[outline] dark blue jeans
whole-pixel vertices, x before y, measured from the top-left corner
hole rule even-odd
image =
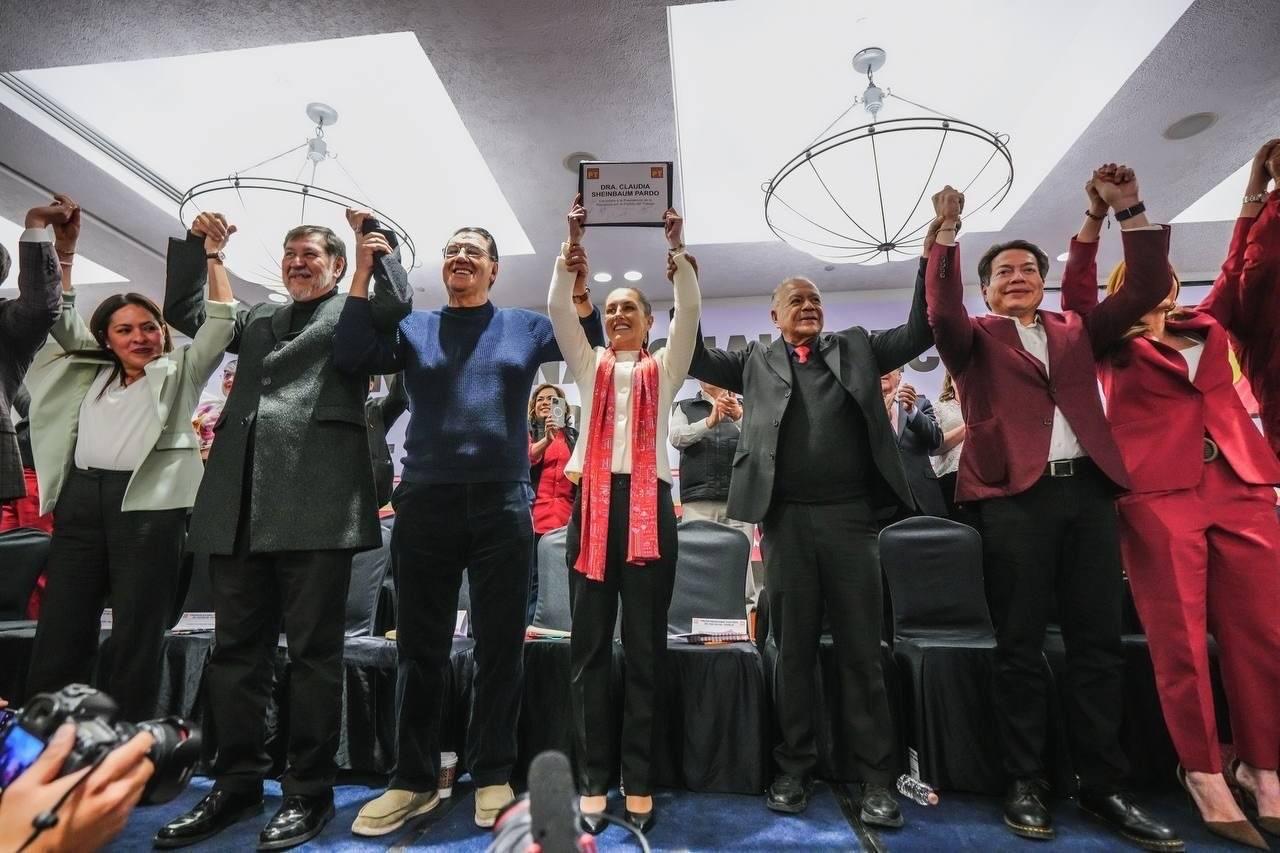
[[[391,787],[419,792],[435,791],[439,773],[440,725],[444,686],[443,671],[449,660],[462,572],[468,570],[475,651],[474,697],[465,762],[477,786],[508,783],[517,754],[517,727],[522,693],[524,632],[533,536],[528,483],[518,482],[463,484],[418,484],[402,482],[391,499],[397,513],[391,543],[397,583],[398,701],[398,754]]]

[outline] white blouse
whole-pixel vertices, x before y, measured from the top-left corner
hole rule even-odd
[[[666,447],[668,438],[668,416],[675,392],[684,384],[695,346],[700,312],[700,296],[696,273],[682,250],[675,255],[674,293],[675,313],[670,325],[667,345],[652,356],[658,361],[659,372],[655,452],[658,477],[669,484],[672,478]],[[579,439],[564,473],[575,483],[580,481],[585,451],[591,432],[593,398],[596,370],[605,348],[593,348],[587,338],[572,300],[575,274],[568,270],[563,254],[557,257],[548,297],[548,311],[559,347],[579,390],[581,408]],[[616,356],[614,375],[615,410],[611,470],[614,474],[629,474],[632,468],[631,423],[635,415],[632,402],[632,376],[639,352],[618,352]]]
[[[144,375],[127,386],[121,387],[119,375],[106,387],[113,372],[106,366],[95,377],[80,407],[78,431],[74,460],[78,469],[94,468],[117,471],[133,471],[140,465],[151,449],[146,440],[148,422],[158,417],[148,378]]]
[[[959,401],[953,398],[948,400],[934,402],[933,407],[939,429],[944,434],[953,428],[964,425],[962,412]],[[957,471],[964,442],[962,441],[944,454],[932,456],[931,461],[936,475],[940,477]]]

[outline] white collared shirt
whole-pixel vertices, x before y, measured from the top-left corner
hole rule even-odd
[[[1055,405],[1053,416],[1049,451],[1046,462],[1077,458],[1087,455],[1080,444],[1078,438],[1060,408]],[[991,313],[990,316],[1000,317],[1014,323],[1024,349],[1040,361],[1045,367],[1046,373],[1050,371],[1046,332],[1037,313],[1033,325],[1024,325],[1017,318]]]

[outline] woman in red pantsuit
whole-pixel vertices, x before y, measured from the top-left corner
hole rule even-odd
[[[1272,484],[1280,481],[1280,465],[1251,420],[1234,389],[1227,349],[1240,315],[1223,307],[1238,302],[1240,277],[1230,273],[1230,261],[1209,295],[1196,310],[1177,307],[1178,281],[1173,275],[1170,297],[1140,321],[1098,366],[1112,429],[1132,482],[1132,491],[1118,498],[1122,552],[1137,607],[1147,633],[1163,713],[1185,772],[1182,778],[1209,830],[1238,842],[1265,849],[1266,845],[1235,802],[1229,786],[1238,784],[1256,798],[1260,826],[1280,835],[1280,712],[1280,619],[1280,526],[1274,513]],[[1085,224],[1073,242],[1062,285],[1062,308],[1087,314],[1097,302],[1096,246],[1106,209],[1092,183],[1113,177],[1105,167],[1085,187],[1091,201]],[[1218,743],[1207,646],[1209,631],[1217,638],[1239,764],[1225,778]],[[1108,280],[1108,294],[1124,286],[1123,264]]]

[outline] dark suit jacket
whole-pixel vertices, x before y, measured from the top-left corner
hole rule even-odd
[[[227,350],[239,354],[236,379],[215,427],[216,436],[192,513],[188,549],[196,553],[233,554],[247,475],[252,498],[247,513],[250,552],[376,548],[381,545],[374,478],[364,409],[369,376],[343,373],[332,366],[333,333],[347,295],[339,294],[322,302],[299,335],[288,337],[293,304],[266,303],[238,309],[236,336]],[[192,336],[204,320],[205,253],[201,239],[170,240],[164,313],[169,324]],[[376,270],[374,303],[387,313],[376,320],[381,328],[393,329],[412,302],[407,276],[397,257],[383,256]],[[389,300],[381,291],[397,294]]]
[[[368,430],[369,449],[374,471],[376,494],[379,506],[383,506],[390,500],[394,481],[394,466],[387,440],[387,432],[408,408],[408,401],[403,382],[402,374],[395,374],[390,380],[387,394],[379,398],[369,398],[365,404],[365,413]]]
[[[0,299],[0,501],[23,497],[26,493],[21,461],[12,412],[13,400],[34,357],[61,311],[60,267],[51,243],[23,241],[18,244],[18,299]]]
[[[760,522],[769,510],[773,495],[779,430],[791,397],[792,369],[785,342],[780,338],[767,346],[753,341],[745,349],[734,352],[705,347],[700,333],[689,373],[696,378],[744,395],[746,401],[740,439],[734,457],[727,515],[748,522]],[[818,353],[865,414],[873,461],[883,483],[876,504],[911,508],[915,506],[897,446],[897,438],[890,426],[880,392],[879,376],[916,358],[934,343],[926,319],[924,293],[924,264],[922,260],[906,324],[875,335],[858,326],[819,336]],[[819,467],[823,460],[815,459],[812,464]]]
[[[1073,312],[1038,311],[1046,333],[1049,359],[1048,369],[1023,347],[1013,319],[991,315],[970,318],[964,306],[958,246],[935,245],[927,265],[928,316],[941,358],[957,384],[966,426],[966,439],[958,470],[956,500],[960,502],[1015,495],[1029,489],[1043,475],[1048,459],[1054,407],[1060,408],[1089,458],[1120,488],[1129,488],[1129,479],[1102,408],[1097,384],[1095,359],[1101,359],[1132,325],[1167,296],[1171,287],[1168,253],[1169,229],[1122,231],[1127,269],[1125,286],[1086,316]]]
[[[899,410],[897,424],[891,424],[897,432],[899,448],[907,480],[920,511],[927,515],[943,517],[947,515],[947,508],[933,468],[930,454],[940,446],[943,437],[930,401],[925,396],[918,396],[914,410],[909,416]]]

